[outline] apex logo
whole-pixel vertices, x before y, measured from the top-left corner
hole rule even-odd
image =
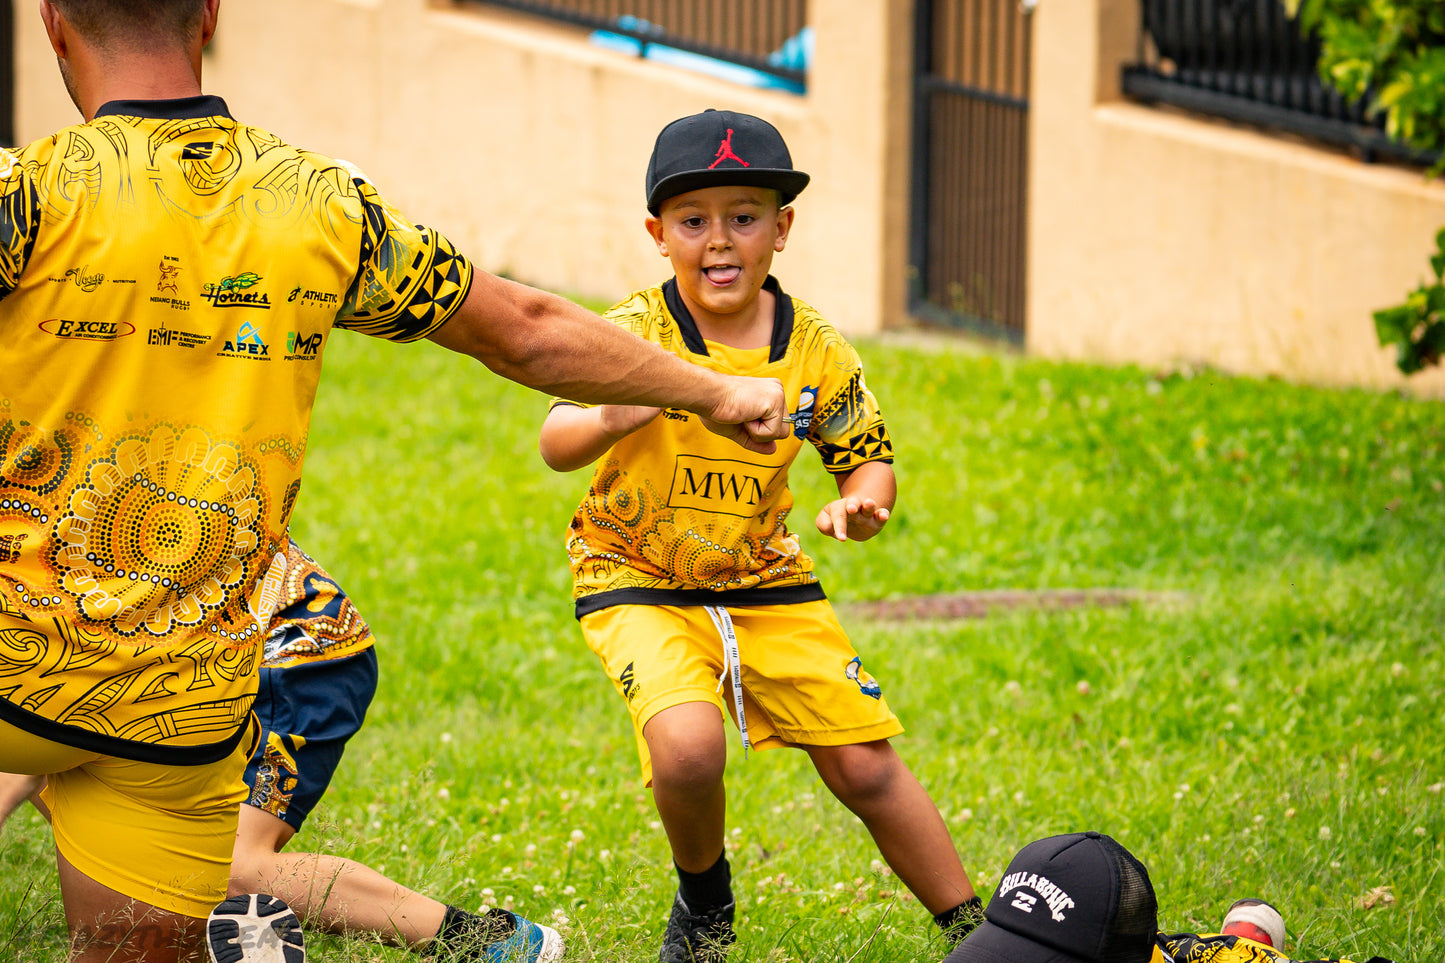
[[[268,346],[263,339],[259,330],[251,322],[245,322],[240,326],[234,341],[227,339],[218,355],[237,355],[268,359]]]
[[[751,167],[750,163],[744,160],[733,151],[731,141],[734,133],[734,129],[728,128],[726,137],[722,139],[716,153],[716,158],[708,169],[714,169],[725,160],[733,160],[745,167]]]

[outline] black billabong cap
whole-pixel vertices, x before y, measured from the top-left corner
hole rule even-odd
[[[790,153],[780,133],[768,122],[747,114],[712,109],[671,122],[659,133],[649,162],[646,179],[647,209],[656,216],[664,200],[700,188],[721,185],[761,186],[779,190],[783,206],[789,203],[809,184],[809,174],[793,169]]]
[[[1044,838],[1028,845],[1013,858],[985,911],[985,921],[948,955],[945,963],[1150,963],[1157,930],[1157,902],[1145,867],[1113,838],[1093,831]]]

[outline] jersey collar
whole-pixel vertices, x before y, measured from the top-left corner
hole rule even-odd
[[[95,117],[112,115],[157,119],[190,119],[217,116],[233,119],[223,99],[212,95],[198,95],[184,98],[157,100],[117,100],[107,102],[97,110]]]
[[[762,288],[773,294],[775,299],[775,311],[769,355],[769,364],[781,360],[784,356],[791,338],[794,321],[793,299],[784,295],[778,281],[770,274],[765,280]],[[693,353],[709,357],[709,352],[692,316],[680,294],[675,277],[663,283],[662,289],[666,306],[679,327],[685,344]]]

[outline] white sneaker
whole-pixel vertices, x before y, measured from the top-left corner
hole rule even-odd
[[[265,894],[250,894],[228,898],[213,909],[208,919],[206,929],[206,945],[211,963],[305,963],[304,939],[298,918],[282,900]]]

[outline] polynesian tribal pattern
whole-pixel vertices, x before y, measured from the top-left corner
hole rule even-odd
[[[441,234],[413,225],[385,203],[369,180],[346,163],[290,147],[270,133],[234,122],[218,98],[108,105],[95,120],[0,156],[0,716],[17,725],[68,726],[76,743],[138,758],[128,743],[154,743],[182,750],[216,748],[242,724],[254,695],[261,634],[285,587],[288,523],[296,499],[321,356],[336,326],[401,342],[423,338],[447,320],[465,298],[473,269]],[[158,116],[163,109],[195,116]]]

